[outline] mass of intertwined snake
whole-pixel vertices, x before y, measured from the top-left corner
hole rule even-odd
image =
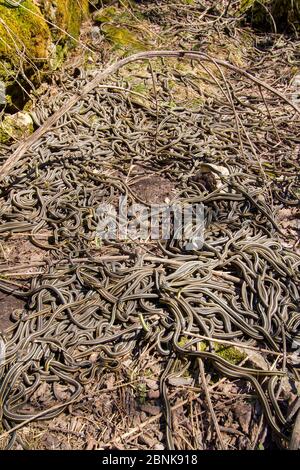
[[[155,96],[150,100],[141,100],[140,93],[126,91],[127,84],[120,78],[82,98],[59,122],[36,143],[2,184],[0,199],[0,236],[4,244],[13,233],[26,233],[34,245],[45,250],[48,260],[43,273],[33,277],[30,285],[17,286],[5,276],[5,263],[1,264],[0,290],[26,300],[26,308],[14,313],[14,324],[3,335],[6,350],[4,362],[0,366],[0,408],[3,427],[7,431],[36,416],[23,408],[42,382],[52,384],[54,397],[57,382],[67,386],[69,391],[68,403],[79,398],[84,384],[95,379],[104,367],[116,367],[136,348],[142,349],[152,343],[161,355],[171,359],[161,382],[168,425],[167,441],[169,448],[173,448],[172,421],[166,386],[168,374],[184,359],[191,363],[198,357],[221,375],[243,379],[251,384],[261,404],[270,429],[284,441],[289,441],[294,419],[289,420],[285,403],[278,400],[278,388],[282,377],[288,377],[291,382],[299,379],[295,350],[300,343],[299,276],[300,257],[292,250],[284,247],[278,236],[280,230],[272,212],[272,204],[296,204],[297,164],[292,156],[297,144],[299,125],[293,109],[282,107],[282,113],[272,117],[272,107],[278,106],[279,98],[269,93],[268,104],[254,96],[247,80],[229,95],[217,95],[194,106],[175,106],[172,102],[170,82],[178,80],[186,86],[196,86],[189,76],[178,72],[174,79],[169,67],[161,70]],[[175,239],[152,243],[97,240],[97,209],[102,203],[115,204],[119,196],[127,195],[128,201],[149,204],[135,189],[136,182],[151,174],[172,182],[174,190],[169,198],[179,204],[204,203],[205,233],[203,248],[187,252],[182,242]],[[263,369],[245,361],[241,364],[227,361],[216,350],[214,339],[234,342],[263,349],[268,368]],[[35,124],[39,125],[62,104],[64,97],[60,95],[34,113]],[[49,419],[61,412],[62,406],[37,414],[37,419]],[[66,79],[65,93],[71,93],[76,83]],[[9,154],[10,148],[2,145],[2,160]],[[11,432],[8,447],[13,445],[16,434]],[[275,165],[266,158],[270,155],[278,159]],[[136,166],[140,169],[138,174],[129,175]],[[97,361],[90,357],[98,352]],[[38,235],[48,233],[44,239]],[[83,74],[78,80],[86,80]]]

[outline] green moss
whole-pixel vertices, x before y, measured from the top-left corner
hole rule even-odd
[[[240,12],[243,13],[244,13],[252,7],[256,1],[257,0],[243,0],[241,1]]]
[[[236,348],[232,346],[227,346],[215,343],[215,350],[216,354],[231,363],[236,365],[240,363],[242,360],[246,358],[246,354]]]
[[[148,49],[147,45],[143,41],[139,40],[135,34],[125,27],[121,27],[117,25],[105,24],[102,29],[105,36],[108,41],[111,42],[115,49],[120,49],[128,51],[140,51]]]
[[[140,405],[141,403],[141,405],[145,404],[147,396],[147,389],[146,384],[142,383],[141,383],[136,386],[137,397]]]
[[[32,60],[43,60],[47,59],[48,55],[50,40],[50,31],[46,22],[42,16],[40,10],[32,0],[25,0],[20,8],[7,8],[4,4],[0,4],[0,59],[16,65],[20,63],[20,56],[25,53]]]
[[[7,91],[11,98],[11,104],[7,98],[8,111],[13,112],[23,108],[28,98],[19,90],[24,89],[28,90],[28,80],[24,79],[24,74],[36,87],[39,83],[40,77],[35,67],[42,68],[45,74],[49,68],[54,70],[60,67],[64,60],[69,46],[76,43],[70,37],[78,38],[81,24],[88,12],[89,0],[44,0],[40,2],[33,0],[24,0],[18,8],[9,8],[4,1],[0,0],[0,81],[4,82]],[[1,141],[7,138],[1,134]],[[58,28],[52,25],[56,24]]]
[[[184,371],[182,375],[183,378],[187,378],[188,379],[193,378],[193,376],[189,369],[188,369],[184,370]]]
[[[207,348],[207,343],[206,341],[202,341],[198,343],[198,351],[202,352],[206,350]]]
[[[229,346],[219,343],[214,342],[213,345],[214,345],[214,349],[216,354],[224,359],[229,362],[236,365],[240,363],[242,360],[246,358],[246,354],[235,347],[233,346]],[[198,343],[199,347],[198,351],[206,351],[208,347],[208,342],[206,341],[200,341],[202,342]]]
[[[8,142],[10,139],[8,135],[1,129],[1,125],[0,127],[0,143],[2,144]]]
[[[137,11],[133,11],[133,9],[128,6],[126,9],[121,7],[122,8],[117,8],[114,6],[109,6],[104,8],[100,10],[94,14],[94,20],[99,23],[114,22],[120,24],[124,23],[129,24],[136,21],[136,19],[143,20],[145,16],[141,12]],[[123,6],[126,6],[124,2],[123,1]]]
[[[93,114],[89,115],[89,116],[87,120],[91,126],[95,126],[100,123],[101,123],[101,118],[96,114]]]
[[[66,28],[67,32],[75,38],[78,38],[80,33],[80,28],[82,20],[87,16],[89,5],[88,0],[80,0],[82,1],[74,0],[66,0],[67,10],[67,15]],[[60,0],[59,4],[60,6],[63,2]]]
[[[149,49],[148,45],[149,33],[141,22],[143,19],[143,15],[133,9],[133,8],[128,2],[122,1],[120,7],[110,6],[103,8],[94,14],[94,20],[101,24],[101,30],[104,34],[106,38],[112,45],[115,50],[124,50],[130,52],[135,52]]]
[[[138,92],[136,93],[141,93],[141,94],[149,91],[149,90],[145,84],[141,82],[136,84],[132,87],[133,91]]]
[[[5,101],[7,105],[12,106],[13,102],[12,104],[12,99],[11,95],[6,95],[5,97]]]
[[[151,378],[153,377],[153,373],[151,369],[149,368],[147,368],[143,374],[143,377],[147,378]]]
[[[52,36],[56,41],[73,43],[71,36],[76,39],[79,37],[80,32],[80,28],[82,21],[87,15],[89,7],[89,0],[44,0],[43,10],[46,17],[59,28],[51,27]],[[64,34],[66,30],[68,34]]]
[[[94,19],[96,22],[103,23],[112,21],[118,17],[119,16],[118,11],[114,6],[110,6],[102,9],[94,15]]]
[[[0,79],[5,81],[6,83],[14,79],[15,73],[14,69],[11,63],[6,60],[2,59],[4,60],[0,60]],[[1,44],[1,39],[0,42]]]
[[[239,67],[247,67],[247,54],[253,43],[249,41],[249,37],[243,36],[241,35],[236,39],[223,36],[221,38],[216,34],[213,38],[207,49],[209,53],[216,57],[230,62],[235,65]],[[220,76],[220,72],[215,68],[210,68],[216,76]]]
[[[185,336],[183,336],[178,343],[179,346],[183,348],[188,342],[190,340]]]
[[[48,60],[51,42],[51,36],[49,28],[34,0],[25,0],[19,8],[9,8],[0,0],[0,79],[5,85],[7,93],[6,100],[7,110],[14,112],[22,108],[27,99],[21,89],[28,89],[28,83],[24,78],[24,74],[33,82],[37,81],[36,66],[42,68],[46,65]],[[8,140],[7,133],[2,129],[0,133],[0,141],[4,142]]]

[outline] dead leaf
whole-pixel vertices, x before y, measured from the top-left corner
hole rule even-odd
[[[110,374],[106,380],[105,385],[106,383],[106,387],[108,390],[112,390],[114,388],[115,382],[115,376],[112,374]]]
[[[68,387],[55,382],[53,384],[53,391],[56,398],[60,401],[66,401],[66,400],[68,397]]]
[[[193,378],[176,377],[172,377],[168,379],[169,384],[173,386],[188,386],[193,384],[194,380]]]
[[[248,434],[252,415],[252,408],[250,404],[242,402],[239,402],[234,408],[234,410],[235,414],[244,433]]]
[[[160,413],[160,411],[161,411],[159,406],[149,405],[141,405],[140,409],[149,415],[155,416],[156,415]]]

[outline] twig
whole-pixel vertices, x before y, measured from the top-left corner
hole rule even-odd
[[[285,354],[284,353],[273,351],[266,349],[259,348],[242,343],[238,343],[226,340],[218,339],[213,338],[193,333],[192,333],[188,331],[181,332],[185,335],[187,335],[201,339],[218,343],[225,344],[236,347],[238,347],[255,351],[262,352],[278,356],[282,356]]]
[[[31,262],[33,263],[17,265],[8,267],[6,266],[1,266],[0,264],[0,272],[5,272],[5,273],[9,272],[14,271],[17,269],[27,269],[33,267],[37,267],[44,266],[48,263],[44,262]]]
[[[262,414],[260,417],[260,419],[257,430],[255,436],[254,440],[251,446],[251,450],[255,450],[257,445],[257,443],[262,427],[264,419],[264,415]]]
[[[207,384],[205,374],[204,367],[202,359],[198,358],[198,362],[199,366],[201,381],[204,388],[204,390],[208,406],[215,428],[220,444],[222,450],[225,450],[226,448],[224,444],[219,426],[214,409],[212,404],[209,390]]]
[[[149,60],[149,64],[151,75],[152,81],[154,94],[155,96],[156,116],[156,122],[155,139],[154,143],[155,147],[155,154],[157,158],[157,143],[158,135],[159,119],[159,115],[158,100],[157,91],[156,82],[152,65],[150,61]]]
[[[289,450],[299,450],[300,448],[300,410],[298,410],[298,411],[292,434],[291,441],[290,440]]]

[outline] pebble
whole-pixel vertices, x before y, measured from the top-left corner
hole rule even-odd
[[[154,446],[154,450],[164,450],[165,448],[166,447],[162,444],[157,444]]]
[[[160,396],[160,391],[158,390],[149,390],[148,393],[148,398],[151,399],[158,399]]]
[[[161,411],[159,406],[149,405],[142,405],[140,409],[149,415],[150,415],[154,416],[160,413],[160,411]]]
[[[152,390],[158,390],[159,387],[157,381],[156,381],[152,379],[146,379],[148,378],[144,379],[145,382],[149,389],[150,388]]]

